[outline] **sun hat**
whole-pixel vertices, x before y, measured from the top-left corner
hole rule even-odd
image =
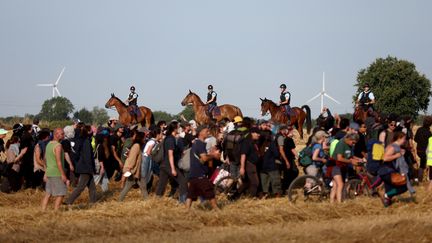
[[[8,131],[2,128],[0,128],[0,135],[3,135],[8,133]]]

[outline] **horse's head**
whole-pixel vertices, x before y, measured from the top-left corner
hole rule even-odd
[[[262,116],[263,116],[267,115],[270,110],[270,107],[271,101],[266,98],[262,99],[263,98],[260,98],[261,102],[261,110]]]
[[[106,102],[105,107],[106,108],[108,109],[109,108],[114,106],[116,98],[113,92],[111,95],[111,98]]]
[[[196,100],[197,95],[190,90],[189,91],[189,92],[183,100],[182,99],[181,105],[184,106],[191,104],[194,104]]]

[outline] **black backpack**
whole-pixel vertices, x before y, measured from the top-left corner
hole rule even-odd
[[[151,152],[151,156],[153,161],[159,164],[163,162],[164,156],[164,140],[163,140],[159,143],[155,144]]]
[[[226,135],[224,146],[224,150],[227,157],[228,157],[231,162],[238,163],[240,162],[240,152],[241,144],[244,139],[246,135],[245,134],[241,132],[236,130]]]

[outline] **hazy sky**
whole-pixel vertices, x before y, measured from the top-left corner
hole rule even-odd
[[[205,99],[208,84],[213,84],[218,94],[218,104],[230,103],[238,105],[246,116],[260,117],[260,97],[277,100],[280,92],[279,85],[284,81],[292,94],[292,105],[300,106],[321,90],[322,71],[326,71],[326,84],[330,95],[340,101],[341,105],[325,101],[336,113],[352,112],[351,97],[355,91],[354,84],[359,70],[366,67],[378,57],[395,56],[415,63],[418,71],[432,79],[432,13],[432,1],[341,1],[276,1],[228,0],[130,1],[62,1],[58,0],[44,1],[0,0],[0,116],[35,114],[39,112],[43,101],[51,97],[51,89],[47,87],[36,87],[36,83],[53,83],[62,67],[67,67],[58,87],[62,94],[73,102],[76,108],[98,106],[102,108],[112,92],[125,99],[131,85],[135,85],[140,96],[138,102],[153,109],[176,113],[182,110],[180,103],[190,88]],[[315,115],[320,105],[318,100],[310,104]]]

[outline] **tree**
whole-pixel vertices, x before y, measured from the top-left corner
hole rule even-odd
[[[93,116],[91,112],[85,108],[83,108],[73,114],[73,118],[74,118],[78,119],[86,124],[91,124],[93,121]]]
[[[100,125],[104,124],[108,121],[109,117],[107,112],[105,109],[95,106],[94,108],[93,106],[92,114],[93,120],[92,120],[94,124]]]
[[[161,121],[162,121],[162,120],[167,122],[168,123],[172,120],[176,118],[175,116],[166,112],[162,111],[154,111],[153,114],[156,122]]]
[[[357,98],[357,96],[362,90],[363,85],[367,83],[369,84],[376,99],[375,109],[385,114],[408,115],[417,117],[419,111],[423,111],[427,110],[431,94],[431,83],[425,76],[417,71],[414,64],[405,60],[399,60],[395,57],[388,56],[386,59],[379,58],[367,68],[359,71],[357,78],[357,95],[354,96],[354,102]]]
[[[42,119],[49,121],[69,120],[69,115],[73,112],[74,108],[73,103],[72,105],[71,101],[64,97],[55,97],[48,100],[47,100],[43,103],[42,108],[38,116]]]

